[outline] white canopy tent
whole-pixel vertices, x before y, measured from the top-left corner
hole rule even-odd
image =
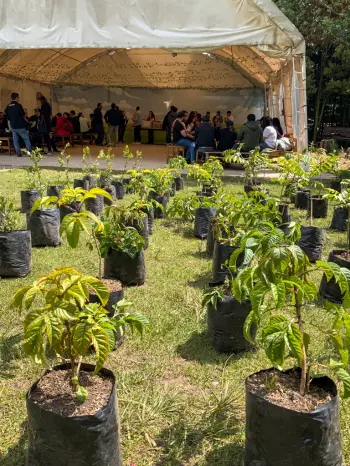
[[[66,85],[161,89],[244,89],[261,88],[265,93],[265,111],[272,116],[284,114],[286,130],[297,137],[299,150],[307,146],[307,126],[305,80],[305,44],[302,36],[271,0],[185,0],[125,0],[118,2],[107,0],[8,0],[1,5],[0,26],[0,75],[3,79],[20,79],[22,91],[36,83],[54,88]]]

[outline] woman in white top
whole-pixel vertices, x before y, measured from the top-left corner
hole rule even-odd
[[[84,117],[82,113],[80,113],[78,114],[80,126],[80,131],[81,133],[85,133],[89,131],[91,126],[88,120]]]
[[[275,128],[273,127],[271,118],[269,117],[265,117],[264,116],[262,125],[263,131],[263,137],[264,141],[260,144],[260,150],[269,149],[274,150],[276,149],[277,139],[277,132]]]

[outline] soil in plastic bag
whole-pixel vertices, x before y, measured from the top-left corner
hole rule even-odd
[[[338,304],[342,303],[344,296],[341,292],[339,286],[333,277],[328,283],[325,275],[323,275],[320,286],[320,292],[324,298],[330,301]],[[343,268],[350,269],[350,261],[343,257],[338,257],[347,251],[341,250],[335,250],[330,252],[328,259],[328,262],[332,262],[338,265]]]
[[[329,202],[328,204],[328,199],[324,199],[320,197],[312,197],[313,217],[314,218],[327,218],[328,212],[328,208]],[[311,213],[310,206],[311,208],[310,203],[309,201],[308,212],[309,217]]]
[[[212,218],[214,218],[216,214],[216,208],[203,207],[199,207],[195,212],[194,233],[195,237],[202,239],[206,239],[208,234],[209,224]]]
[[[30,231],[26,230],[20,231],[0,232],[0,277],[25,277],[31,270],[32,255],[31,250],[31,238]]]
[[[104,261],[104,277],[110,279],[115,279],[121,281],[123,285],[134,286],[144,285],[146,277],[146,272],[144,252],[143,250],[137,254],[135,258],[131,258],[128,254],[120,250],[110,248]]]
[[[26,400],[28,416],[28,422],[29,442],[26,466],[122,466],[122,461],[120,447],[120,433],[115,385],[115,377],[112,371],[104,368],[99,372],[103,376],[108,377],[112,382],[112,390],[107,404],[93,415],[65,417],[47,410],[30,398],[35,390],[39,380],[27,392]],[[80,368],[84,371],[93,372],[95,366],[83,363]],[[54,370],[65,370],[69,369],[68,363],[54,367]],[[50,372],[46,371],[44,375]]]
[[[34,204],[41,196],[40,197],[40,192],[35,190],[28,190],[26,191],[21,191],[21,212],[24,213],[30,213],[31,209]]]
[[[207,309],[207,315],[208,335],[211,343],[217,352],[234,353],[251,349],[252,345],[244,338],[243,329],[245,321],[252,308],[251,307],[250,301],[244,301],[240,304],[233,296],[225,296],[222,300],[218,299],[216,311],[209,302]],[[255,334],[256,329],[252,327],[252,335]]]
[[[177,176],[176,178],[175,176],[174,182],[175,180],[176,191],[179,191],[184,189],[184,178],[183,180],[182,176]]]
[[[59,198],[61,196],[61,192],[64,188],[65,190],[64,186],[60,186],[62,185],[58,186],[49,186],[47,189],[47,196],[55,196]]]
[[[91,212],[97,216],[99,216],[102,214],[104,207],[104,197],[97,194],[96,198],[90,198],[85,201],[85,209]]]
[[[166,214],[166,209],[168,202],[168,197],[166,196],[156,196],[155,199],[158,203],[162,205],[164,209],[163,213],[160,207],[155,206],[154,209],[154,218],[158,219],[160,218],[164,218]]]
[[[330,392],[333,398],[312,412],[300,412],[282,407],[272,403],[257,392],[251,392],[249,385],[249,377],[246,382],[246,440],[244,466],[343,466],[341,442],[341,434],[339,416],[339,401],[336,386],[332,380],[326,377],[312,378],[311,387],[318,387]],[[272,374],[271,370],[262,372]]]
[[[142,217],[142,225],[141,227],[137,220],[135,220],[132,222],[128,225],[136,229],[139,233],[145,240],[144,249],[147,249],[149,245],[149,237],[148,220],[148,216],[146,215]]]
[[[335,208],[334,211],[330,228],[336,230],[343,231],[347,231],[348,217],[348,208],[346,207],[338,207],[340,208]]]
[[[304,252],[309,258],[310,262],[314,262],[322,259],[322,251],[324,246],[325,238],[325,230],[315,227],[309,227],[301,226],[301,238],[297,244]]]
[[[73,204],[63,205],[62,204],[59,208],[60,212],[60,216],[61,222],[65,216],[69,214],[78,212],[80,208],[80,203],[75,204],[74,202]]]
[[[81,188],[85,190],[89,190],[89,181],[85,179],[82,180],[78,179],[74,179],[73,186],[75,188]]]
[[[60,209],[42,209],[36,211],[31,215],[27,213],[27,224],[31,234],[31,238],[32,246],[58,246],[61,244],[60,231]]]
[[[213,262],[212,269],[213,279],[214,283],[219,283],[224,282],[226,277],[233,275],[233,273],[225,264],[230,258],[232,254],[237,248],[236,246],[231,246],[223,243],[215,242],[213,257]],[[237,257],[237,266],[242,265],[244,258],[244,253]]]
[[[104,198],[104,205],[110,206],[110,205],[114,204],[117,198],[116,195],[116,191],[115,186],[111,185],[103,188],[108,194],[110,194],[113,200],[113,201],[108,200],[110,199]]]
[[[295,208],[302,210],[308,210],[309,207],[310,193],[309,191],[297,191],[296,195],[295,196]]]
[[[207,236],[206,249],[207,256],[211,258],[212,257],[213,257],[215,242],[215,235],[214,231],[215,223],[215,218],[212,218],[209,224]]]
[[[115,187],[116,193],[116,198],[119,199],[123,199],[125,194],[125,190],[124,185],[122,181],[113,180],[111,184]]]
[[[97,187],[97,183],[98,184],[96,179],[95,176],[91,175],[87,175],[83,177],[83,181],[84,180],[88,182],[89,189],[96,187]]]

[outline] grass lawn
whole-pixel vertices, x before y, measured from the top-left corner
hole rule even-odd
[[[126,297],[135,301],[135,309],[150,319],[153,329],[142,339],[129,335],[125,344],[110,356],[106,365],[116,373],[121,425],[122,450],[126,466],[133,461],[136,466],[195,466],[237,466],[242,464],[244,441],[244,380],[251,373],[270,366],[262,350],[231,356],[218,354],[211,347],[205,334],[206,322],[201,306],[202,293],[211,278],[211,261],[205,256],[205,243],[193,238],[193,226],[166,219],[156,221],[155,230],[146,253],[147,278],[145,286],[126,289]],[[22,319],[9,306],[11,297],[17,288],[31,282],[40,274],[49,272],[53,267],[71,265],[86,273],[97,274],[98,266],[96,256],[83,245],[75,252],[64,244],[58,248],[33,248],[33,270],[25,279],[6,279],[0,281],[0,356],[1,360],[0,379],[0,465],[5,466],[23,466],[25,457],[27,432],[25,394],[30,385],[39,377],[43,370],[22,353],[19,341],[22,328]],[[26,174],[23,170],[0,171],[0,193],[19,203],[20,191],[25,186]],[[341,418],[343,437],[344,465],[350,465],[350,401],[341,401]],[[323,258],[327,259],[329,250],[345,247],[345,233],[338,233],[327,230],[327,240]],[[311,354],[322,353],[328,357],[329,349],[323,345],[322,334],[312,327],[309,332],[315,337]],[[308,309],[318,326],[323,326],[323,315],[316,306]],[[329,227],[333,208],[330,208],[329,219],[314,221],[315,226]],[[47,184],[55,184],[55,171],[44,171]],[[225,184],[225,189],[240,193],[244,190],[240,184]],[[305,213],[292,210],[293,219],[305,221]],[[275,186],[271,186],[271,191],[277,193]]]

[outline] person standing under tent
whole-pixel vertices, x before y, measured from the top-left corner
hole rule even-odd
[[[269,117],[264,117],[263,122],[263,141],[260,145],[260,149],[261,151],[265,149],[267,149],[276,150],[277,138],[277,132],[273,125],[272,124],[272,119]]]
[[[216,115],[214,116],[213,121],[215,132],[215,138],[218,142],[220,138],[220,131],[222,127],[223,123],[223,118],[220,111],[217,111]]]
[[[173,106],[172,105],[172,109],[168,116],[168,122],[167,131],[169,132],[170,138],[170,144],[172,143],[173,139],[172,134],[172,130],[175,120],[177,119],[178,111],[177,107]],[[167,137],[168,139],[168,134]]]
[[[41,114],[38,123],[38,132],[41,134],[48,149],[48,155],[52,155],[52,149],[54,152],[58,152],[52,132],[52,111],[51,106],[47,100],[44,96],[40,96],[38,100],[39,100],[41,104],[40,111]]]
[[[184,120],[185,118],[186,112],[182,111],[178,113],[177,118],[173,126],[173,141],[174,145],[179,146],[183,146],[187,148],[186,155],[186,161],[189,163],[195,163],[195,142],[193,141],[191,136],[189,136],[185,126]]]
[[[233,118],[232,113],[231,111],[227,111],[227,113],[225,117],[225,124],[228,121],[232,121],[234,124],[234,122]]]
[[[141,136],[142,116],[142,111],[141,113],[140,107],[136,107],[136,111],[133,116],[134,130],[134,144],[141,144]]]
[[[237,134],[234,130],[233,126],[233,122],[227,119],[226,124],[226,128],[224,128],[220,129],[220,133],[218,147],[218,151],[223,152],[227,150],[232,149],[237,139]]]
[[[5,110],[5,115],[11,125],[11,129],[13,138],[13,142],[16,153],[18,157],[22,156],[21,148],[20,147],[19,138],[23,139],[26,148],[29,153],[33,152],[29,137],[27,129],[27,123],[25,119],[25,114],[24,110],[22,106],[19,102],[19,93],[11,93],[11,101],[8,105]]]
[[[167,145],[171,144],[171,125],[169,128],[169,116],[172,111],[173,113],[174,106],[171,106],[170,109],[165,116],[163,120],[162,126],[162,130],[166,132],[166,143]]]
[[[122,113],[121,123],[120,130],[118,136],[118,142],[120,143],[124,143],[124,136],[126,128],[128,121],[128,119],[125,111],[120,112]]]
[[[80,132],[83,133],[88,133],[90,129],[90,122],[84,117],[82,112],[81,111],[78,115],[80,127]]]
[[[108,125],[107,136],[107,143],[110,147],[111,145],[111,136],[114,132],[115,136],[115,145],[118,146],[118,135],[119,129],[122,123],[122,114],[120,111],[118,106],[114,103],[111,104],[111,109],[108,110],[105,114],[105,121],[106,121]]]
[[[249,152],[257,147],[263,140],[263,131],[260,125],[256,120],[255,114],[248,114],[247,121],[239,131],[237,137],[238,141],[243,145],[242,152]],[[237,148],[239,144],[238,144],[233,148]]]
[[[154,144],[154,131],[153,129],[149,129],[148,132],[148,144]],[[150,121],[151,123],[151,128],[152,126],[152,125],[155,120],[155,116],[153,112],[154,111],[149,111],[148,118],[147,116],[147,121]]]
[[[102,110],[102,103],[98,103],[96,108],[94,111],[93,124],[94,122],[93,128],[95,133],[97,133],[96,146],[102,146],[103,144],[105,132],[104,131],[103,119]]]
[[[79,117],[80,116],[77,116],[75,111],[73,110],[71,110],[70,113],[70,118],[73,128],[73,133],[77,133],[77,134],[81,132]]]

